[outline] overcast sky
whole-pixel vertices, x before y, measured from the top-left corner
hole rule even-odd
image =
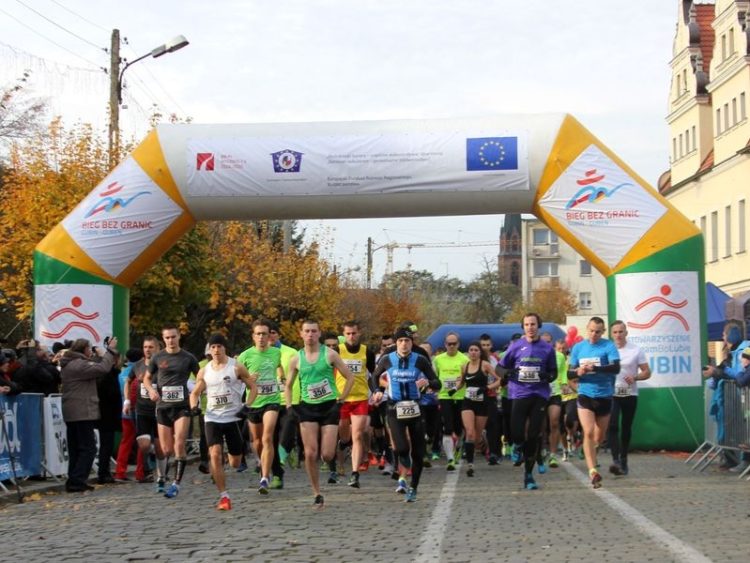
[[[570,112],[652,185],[668,166],[667,104],[673,43],[679,2],[663,0],[549,2],[545,0],[461,0],[284,0],[179,0],[4,0],[0,5],[0,84],[9,84],[26,69],[30,69],[32,93],[48,98],[52,113],[63,115],[67,124],[82,119],[106,131],[109,80],[99,67],[109,67],[109,56],[100,48],[109,46],[111,30],[117,27],[128,42],[121,55],[132,60],[180,33],[189,38],[190,46],[158,59],[146,59],[127,69],[122,129],[140,140],[148,130],[147,117],[154,103],[160,110],[203,123],[279,122],[454,117],[517,113]],[[364,268],[367,236],[373,237],[378,246],[387,243],[457,243],[497,240],[502,216],[306,221],[308,233],[333,242],[325,251],[341,270]],[[469,279],[483,270],[485,261],[495,264],[497,247],[395,250],[394,269],[428,269],[437,276],[448,275]],[[374,252],[376,282],[385,269],[385,249]]]

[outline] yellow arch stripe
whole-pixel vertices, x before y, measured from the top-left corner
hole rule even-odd
[[[173,178],[165,159],[156,131],[154,129],[131,155],[153,181],[172,199],[183,209],[183,213],[126,268],[115,279],[106,273],[70,236],[60,222],[39,244],[37,250],[64,263],[112,282],[127,286],[133,285],[143,273],[155,262],[185,233],[197,223],[190,212]]]
[[[599,271],[608,276],[657,252],[698,234],[700,230],[659,194],[642,178],[585,128],[572,115],[566,115],[561,126],[548,158],[540,179],[533,206],[533,213],[579,253],[591,262]],[[611,268],[591,251],[563,225],[541,207],[539,202],[555,182],[567,168],[588,147],[592,144],[596,146],[619,166],[639,184],[648,191],[666,207],[667,211],[656,223],[633,247],[614,268]]]

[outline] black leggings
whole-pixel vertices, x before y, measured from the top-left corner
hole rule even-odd
[[[429,441],[430,441],[433,452],[440,452],[442,435],[441,432],[441,422],[439,409],[438,405],[420,405],[425,432]]]
[[[442,421],[442,429],[444,437],[453,434],[460,436],[462,431],[461,406],[461,401],[456,401],[452,399],[440,399],[440,413]]]
[[[387,413],[387,420],[395,448],[394,452],[402,467],[412,468],[411,487],[417,489],[423,468],[423,460],[425,452],[425,435],[423,422],[421,417],[416,417],[412,419],[397,419],[395,407],[389,406]]]
[[[512,399],[511,430],[512,441],[514,445],[523,445],[526,472],[531,473],[540,447],[540,436],[546,416],[547,399],[537,395],[518,399]]]
[[[632,428],[637,406],[637,396],[632,395],[624,397],[613,397],[612,406],[608,430],[608,442],[613,460],[627,459],[627,455],[631,439],[632,432]],[[619,431],[619,420],[621,414],[622,416],[621,434]]]

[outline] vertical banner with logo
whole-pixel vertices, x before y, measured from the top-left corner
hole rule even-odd
[[[35,290],[34,333],[42,344],[50,346],[56,341],[73,340],[80,338],[86,338],[93,344],[101,345],[104,338],[112,335],[113,329],[112,307],[113,289],[111,285],[91,284],[37,284]]]
[[[615,275],[616,295],[616,317],[626,323],[628,332],[628,341],[639,346],[647,355],[652,375],[650,379],[638,384],[642,387],[684,387],[700,385],[701,348],[700,343],[701,338],[698,293],[698,272],[645,272]]]
[[[53,475],[63,475],[67,473],[68,467],[68,454],[66,432],[66,426],[64,422],[62,414],[61,395],[52,395],[44,399],[44,429],[45,463],[46,470]]]
[[[2,424],[0,424],[0,479],[5,480],[13,477],[15,467],[15,475],[19,477],[41,474],[42,449],[41,444],[42,430],[41,413],[43,396],[36,394],[23,394],[13,397],[0,396],[0,412],[2,416]]]

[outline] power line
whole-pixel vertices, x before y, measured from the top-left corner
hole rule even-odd
[[[87,23],[104,31],[109,33],[108,29],[96,23],[91,21],[69,8],[65,6],[56,0],[50,0],[65,10],[79,18]]]
[[[97,49],[102,50],[106,52],[106,49],[73,32],[49,18],[35,9],[29,6],[20,0],[15,0],[20,4],[60,29],[66,32],[80,40]]]
[[[103,71],[102,67],[95,69],[80,67],[75,67],[62,62],[56,61],[39,56],[22,49],[0,41],[0,46],[7,48],[17,55],[21,54],[25,56],[40,62],[51,65],[62,67],[70,71],[93,73],[99,74]]]
[[[53,40],[47,37],[32,27],[26,24],[11,14],[1,8],[0,9],[0,13],[2,13],[9,17],[24,27],[63,50],[93,66],[98,68],[102,67],[97,63],[93,62],[86,58],[74,52]]]

